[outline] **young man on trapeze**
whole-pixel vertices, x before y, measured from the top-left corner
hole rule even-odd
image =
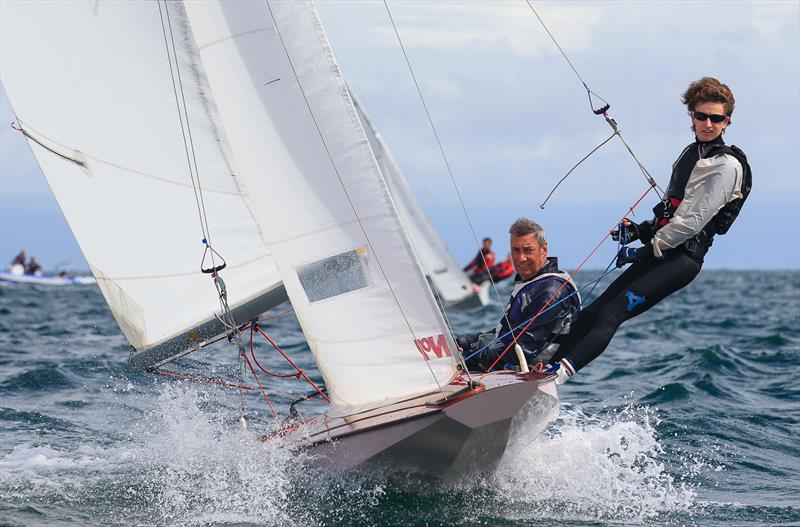
[[[751,188],[751,172],[745,155],[738,147],[726,145],[722,137],[731,122],[735,101],[730,88],[713,77],[705,77],[689,85],[681,100],[687,107],[696,140],[685,148],[673,165],[672,174],[664,199],[653,209],[655,217],[638,225],[626,219],[611,235],[625,244],[638,240],[644,245],[636,248],[622,246],[617,257],[617,267],[632,264],[596,300],[583,311],[570,333],[557,338],[558,347],[551,370],[557,372],[559,385],[600,355],[606,349],[619,326],[624,322],[645,312],[668,296],[688,285],[698,274],[715,235],[725,234],[737,216]]]

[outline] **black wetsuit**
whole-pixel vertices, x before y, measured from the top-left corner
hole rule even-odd
[[[731,201],[706,224],[700,232],[677,247],[663,252],[662,259],[653,256],[652,239],[658,229],[668,224],[677,207],[683,199],[689,177],[700,159],[705,159],[722,153],[734,155],[730,148],[724,145],[721,136],[708,143],[697,142],[685,149],[673,166],[673,172],[664,202],[653,208],[656,215],[654,219],[639,226],[640,236],[645,246],[644,255],[641,261],[633,264],[614,281],[593,303],[583,310],[571,332],[558,338],[559,348],[553,357],[553,361],[565,358],[571,362],[575,370],[579,370],[600,355],[607,347],[619,326],[625,321],[646,311],[671,294],[688,285],[699,273],[703,263],[704,256],[711,245],[715,234],[726,232],[744,202],[741,197],[737,203]],[[749,167],[744,156],[739,157],[737,148],[734,157],[742,164],[746,177],[741,184],[745,199],[749,191]]]

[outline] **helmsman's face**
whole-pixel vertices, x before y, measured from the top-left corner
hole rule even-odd
[[[540,246],[533,234],[528,234],[523,236],[511,238],[511,257],[514,268],[523,280],[528,280],[537,274],[547,261],[547,245]]]

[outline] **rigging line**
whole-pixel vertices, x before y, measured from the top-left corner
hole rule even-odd
[[[545,199],[540,205],[540,209],[544,209],[547,202],[561,184],[574,170],[600,148],[610,141],[615,136],[619,134],[616,130],[614,133],[601,143],[592,150],[572,167],[556,184],[550,192]]]
[[[243,355],[244,360],[252,373],[257,383],[259,388],[269,407],[273,415],[273,418],[277,419],[277,413],[270,399],[267,394],[259,377],[252,365],[247,355]]]
[[[251,357],[258,368],[264,373],[268,375],[273,377],[284,378],[294,378],[299,379],[301,375],[299,371],[293,374],[279,374],[271,372],[265,369],[260,363],[256,357],[254,349],[254,322],[251,321],[250,326],[249,344],[250,352]]]
[[[185,96],[175,42],[168,9],[165,2],[165,10],[172,46],[176,67],[176,71],[180,88],[180,93],[186,120],[186,127],[188,134],[192,160],[194,164],[195,177],[197,181],[197,192],[199,195],[200,205],[202,212],[202,216],[205,223],[205,236],[204,238],[207,242],[207,246],[211,246],[211,234],[206,212],[200,177],[190,123],[190,120],[186,103]],[[215,257],[215,252],[212,248],[210,252],[212,267],[216,268]]]
[[[179,99],[177,91],[177,85],[175,81],[175,73],[173,69],[169,46],[169,40],[167,36],[167,30],[164,20],[164,16],[161,10],[161,2],[158,2],[159,13],[161,20],[166,52],[168,60],[171,78],[181,130],[189,171],[196,202],[203,237],[207,239],[207,231],[203,216],[197,189],[195,183],[186,135],[183,122],[183,115],[181,111]],[[164,9],[168,10],[165,0]],[[176,70],[179,66],[176,62]]]
[[[546,307],[539,315],[543,314],[547,312],[573,296],[581,294],[580,292],[590,286],[592,286],[589,296],[601,279],[617,269],[611,269],[616,259],[616,254],[610,264],[606,268],[602,274],[588,282],[568,295],[558,301]],[[505,337],[513,334],[513,332],[527,324],[530,319],[525,319],[520,324],[501,335],[497,336],[485,345],[466,357],[467,361],[480,353],[496,342],[500,341]],[[586,303],[581,302],[581,307]]]
[[[479,247],[479,253],[484,265],[488,271],[488,266],[481,250],[479,241],[462,197],[459,187],[456,182],[453,172],[434,124],[427,105],[422,94],[421,89],[414,73],[404,46],[386,0],[383,0],[383,2],[402,52],[411,75],[436,141],[449,175],[467,222],[476,246]],[[496,283],[489,272],[489,278],[492,288],[499,304],[503,305]],[[504,317],[510,327],[505,311],[504,311]]]
[[[269,0],[264,0],[274,25],[276,34],[280,41],[286,57],[295,79],[299,90],[302,96],[329,160],[347,200],[370,249],[375,256],[375,260],[386,282],[404,321],[415,341],[417,337],[390,281],[377,254],[374,250],[372,243],[344,182],[338,168],[335,163],[327,143],[312,108],[288,50],[282,34],[278,26],[277,20],[270,4]],[[446,398],[444,391],[429,362],[430,361],[423,359],[442,395]]]
[[[324,1],[334,27],[335,32],[343,50],[345,59],[353,76],[359,95],[365,92],[361,89],[360,81],[352,62],[350,59],[347,47],[339,29],[333,9],[331,7],[331,2],[328,0]],[[348,84],[348,90],[350,89],[349,82]],[[359,96],[359,100],[363,100],[363,99]]]
[[[307,376],[303,370],[299,368],[296,364],[274,341],[261,327],[257,322],[255,328],[283,357],[298,373],[301,376],[330,404],[330,400],[326,394]]]
[[[586,304],[596,288],[602,278],[614,271],[617,254],[615,254],[611,261],[603,273],[599,278],[595,280],[592,287],[585,297],[581,307]],[[618,253],[619,248],[616,252]]]
[[[548,28],[542,19],[538,14],[532,5],[530,0],[526,0],[527,5],[528,5],[542,25],[545,30],[564,58],[572,70],[585,88],[589,91],[589,89],[586,83],[580,75],[577,70],[572,63]],[[598,96],[598,98],[602,98]]]
[[[564,286],[568,283],[605,241],[611,234],[610,229],[600,241],[589,253],[580,264],[573,273],[570,274],[569,279],[562,284],[551,296],[541,309],[531,319],[518,336],[514,336],[512,341],[486,371],[491,370],[502,358],[508,351],[513,346],[517,343],[518,337],[524,333],[527,329],[555,298]],[[632,212],[655,186],[650,186],[629,209],[624,216],[614,224],[617,225],[624,220],[628,212]]]
[[[640,169],[645,177],[654,189],[657,195],[660,199],[664,199],[660,191],[663,191],[657,183],[644,165],[637,157],[630,146],[625,140],[623,136],[618,132],[617,134],[619,138],[637,164]]]
[[[606,120],[620,139],[640,169],[650,185],[655,189],[657,195],[662,199],[661,189],[625,140],[622,135],[615,120],[609,116],[607,112],[610,106],[608,102],[590,89],[559,44],[543,20],[539,15],[529,0],[525,0],[528,6],[536,17],[565,60],[578,78],[586,90],[589,98],[590,109],[597,115],[603,115]],[[595,111],[592,101],[592,94],[607,105]]]

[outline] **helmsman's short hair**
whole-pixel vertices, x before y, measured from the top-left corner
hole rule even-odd
[[[547,245],[544,229],[537,223],[527,218],[520,217],[509,227],[509,233],[512,238],[533,234],[538,244],[543,247]]]

